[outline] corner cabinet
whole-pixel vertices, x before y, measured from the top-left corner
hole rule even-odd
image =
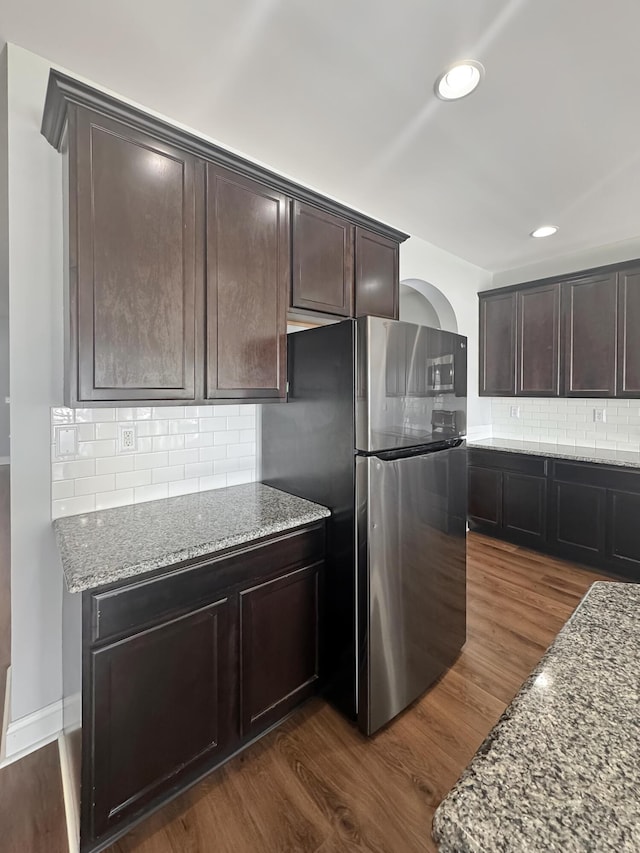
[[[81,728],[65,714],[65,748],[71,759],[70,774],[80,781],[80,852],[93,853],[110,845],[142,819],[212,771],[278,723],[320,688],[321,594],[324,565],[325,525],[324,520],[215,556],[199,559],[88,592],[64,596],[64,651],[65,708],[73,707],[75,695],[68,687],[81,691]],[[81,749],[71,747],[79,740]]]
[[[65,404],[73,406],[226,402],[276,402],[286,400],[286,324],[289,307],[312,315],[343,316],[366,313],[398,317],[398,245],[408,236],[67,76],[51,70],[41,132],[64,155],[67,257],[65,311]]]

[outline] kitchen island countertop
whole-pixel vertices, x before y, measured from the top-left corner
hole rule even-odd
[[[56,519],[53,523],[68,591],[73,593],[91,589],[182,562],[213,554],[323,519],[330,515],[328,508],[259,483],[250,483]]]
[[[640,588],[640,584],[597,582],[592,587],[476,754],[463,775],[435,813],[433,831],[441,853],[549,853],[584,853],[587,849],[603,853],[636,853],[640,848]]]

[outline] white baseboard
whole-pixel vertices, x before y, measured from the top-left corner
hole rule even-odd
[[[0,465],[9,465],[10,463],[10,457],[6,456],[2,456],[4,457],[0,457]]]
[[[2,712],[0,743],[0,767],[6,756],[6,740],[10,711],[11,679],[11,664],[7,668],[5,684],[4,705]]]
[[[79,838],[80,830],[79,807],[79,793],[76,789],[76,785],[71,767],[67,738],[62,731],[58,738],[58,742],[66,823],[69,849],[69,853],[79,853]]]
[[[10,723],[7,730],[6,741],[6,753],[1,764],[0,768],[19,760],[34,751],[57,739],[63,724],[63,710],[62,700],[59,700],[31,714]]]

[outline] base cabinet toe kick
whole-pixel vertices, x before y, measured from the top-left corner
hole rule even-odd
[[[583,564],[629,580],[640,581],[640,468],[607,465],[470,447],[468,456],[469,526],[473,530]]]
[[[64,593],[63,633],[64,663],[64,734],[61,745],[65,782],[78,809],[80,852],[91,853],[105,849],[141,820],[270,730],[320,688],[319,642],[326,525],[323,521],[225,553],[79,594]]]

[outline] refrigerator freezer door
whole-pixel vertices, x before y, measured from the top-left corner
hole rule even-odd
[[[420,696],[453,662],[465,642],[466,618],[466,452],[464,447],[389,461],[371,457],[356,457],[358,583],[359,699],[358,725],[367,734],[372,734]]]
[[[408,323],[373,317],[361,317],[356,322],[356,401],[355,406],[356,450],[370,453],[382,450],[428,444],[443,437],[440,418],[433,413],[443,410],[448,412],[455,429],[447,431],[447,437],[465,436],[466,429],[466,338],[449,332]]]

